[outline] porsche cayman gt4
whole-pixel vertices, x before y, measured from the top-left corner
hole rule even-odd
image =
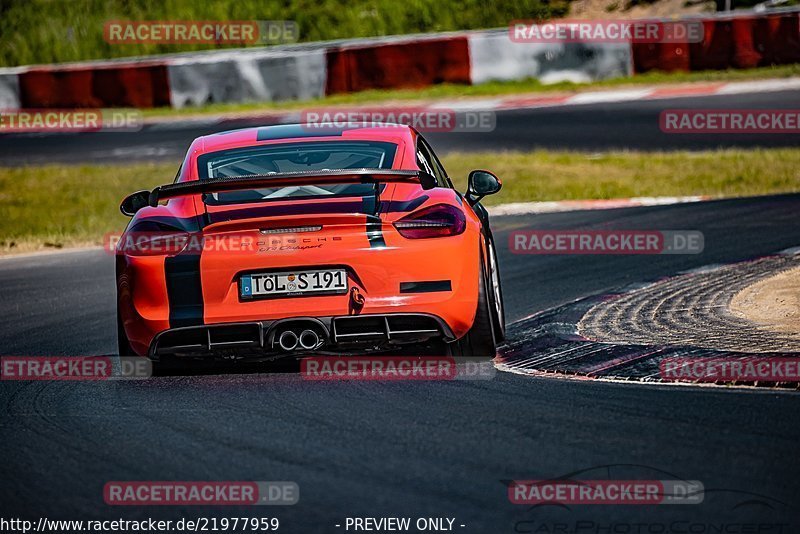
[[[132,218],[116,246],[116,268],[119,353],[160,360],[188,358],[266,358],[313,353],[363,353],[438,344],[450,355],[493,357],[505,330],[497,257],[487,214],[479,199],[500,190],[501,183],[490,171],[472,171],[465,195],[457,191],[427,141],[412,127],[393,125],[341,128],[297,125],[282,125],[221,132],[194,140],[173,183],[131,194],[122,201],[121,211]]]

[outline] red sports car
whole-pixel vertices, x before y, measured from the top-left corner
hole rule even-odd
[[[116,248],[119,354],[148,356],[155,361],[186,358],[270,358],[287,354],[390,352],[408,344],[439,344],[451,355],[493,357],[505,330],[498,265],[487,213],[479,202],[482,196],[498,192],[502,184],[490,171],[472,171],[466,195],[455,190],[443,166],[425,139],[411,127],[396,125],[338,128],[315,125],[281,125],[221,132],[194,140],[173,183],[127,196],[120,209],[132,218]]]

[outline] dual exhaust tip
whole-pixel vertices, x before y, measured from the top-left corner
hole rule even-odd
[[[291,330],[284,330],[278,337],[278,343],[282,350],[287,351],[293,351],[299,348],[306,350],[310,350],[318,348],[322,344],[318,333],[310,329],[306,329],[298,334]]]

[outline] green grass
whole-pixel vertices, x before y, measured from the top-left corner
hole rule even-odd
[[[783,149],[729,150],[694,152],[618,152],[591,154],[568,152],[537,151],[530,153],[510,152],[506,153],[448,154],[442,158],[449,175],[456,179],[457,188],[464,189],[468,171],[477,168],[486,168],[495,172],[503,180],[503,190],[497,195],[487,198],[485,204],[490,205],[502,203],[529,201],[626,198],[641,196],[705,195],[713,197],[729,197],[800,191],[800,149]]]
[[[559,17],[567,14],[568,0],[496,0],[489,5],[483,0],[287,0],[280,1],[247,0],[20,0],[0,2],[0,65],[7,66],[121,57],[230,47],[207,45],[111,45],[103,39],[104,22],[111,20],[143,20],[158,21],[181,20],[216,21],[290,20],[297,22],[300,42],[348,38],[498,27],[507,26],[510,20]]]
[[[592,198],[603,199],[638,196],[706,195],[714,197],[726,197],[800,191],[800,149],[732,150],[697,152],[615,152],[592,155],[583,153],[550,151],[490,153],[447,154],[442,161],[460,189],[464,189],[468,172],[476,168],[487,168],[496,172],[503,180],[503,191],[485,199],[487,205],[511,202]],[[0,252],[6,253],[96,244],[101,244],[105,232],[121,231],[127,219],[118,212],[119,201],[130,192],[172,181],[177,164],[138,164],[126,166],[53,166],[0,169]]]
[[[53,166],[6,168],[0,169],[0,251],[23,251],[47,248],[101,244],[105,232],[122,230],[127,219],[119,212],[118,206],[124,196],[133,191],[171,182],[177,169],[177,164],[142,164],[125,166]]]
[[[683,72],[649,72],[630,77],[623,77],[583,84],[568,82],[545,85],[535,79],[512,81],[496,81],[478,85],[443,84],[417,89],[370,90],[354,93],[328,96],[324,98],[304,101],[280,102],[262,102],[227,104],[213,104],[202,107],[189,107],[180,109],[160,108],[142,110],[144,117],[160,117],[261,111],[277,111],[294,110],[319,106],[367,105],[372,103],[407,102],[466,97],[497,96],[531,93],[574,92],[607,88],[675,83],[684,83],[751,80],[800,76],[800,64],[738,70]]]

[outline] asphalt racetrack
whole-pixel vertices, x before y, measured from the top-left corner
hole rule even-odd
[[[795,392],[757,389],[653,385],[528,377],[499,371],[492,380],[447,382],[308,382],[294,372],[244,373],[228,368],[216,374],[159,377],[142,381],[80,382],[6,382],[1,384],[0,504],[20,517],[62,519],[239,516],[279,517],[284,532],[343,532],[347,516],[450,517],[457,532],[699,532],[798,532],[800,528],[800,398]],[[493,218],[509,321],[580,298],[705,265],[734,262],[797,246],[800,194],[663,206]],[[0,349],[4,355],[95,355],[115,352],[114,260],[100,250],[0,259]],[[568,477],[578,473],[587,478],[698,480],[706,490],[701,504],[664,506],[525,506],[509,502],[506,481]],[[510,254],[507,241],[510,230],[535,228],[701,230],[705,235],[705,252],[697,255],[620,256],[530,256]],[[298,482],[300,503],[285,507],[110,507],[103,503],[103,485],[113,480],[265,480]],[[611,522],[624,530],[607,530]]]
[[[771,92],[575,105],[533,109],[497,111],[495,130],[488,132],[433,132],[425,134],[437,152],[462,151],[530,150],[536,148],[592,151],[619,149],[644,150],[711,150],[721,147],[795,147],[798,141],[790,134],[730,134],[723,137],[704,134],[666,134],[659,129],[659,113],[666,109],[796,109],[800,108],[800,91]],[[193,138],[214,132],[264,124],[264,118],[227,119],[216,124],[205,119],[148,125],[138,132],[102,132],[66,134],[36,134],[0,135],[0,165],[13,166],[52,163],[101,163],[112,164],[135,161],[180,161]]]

